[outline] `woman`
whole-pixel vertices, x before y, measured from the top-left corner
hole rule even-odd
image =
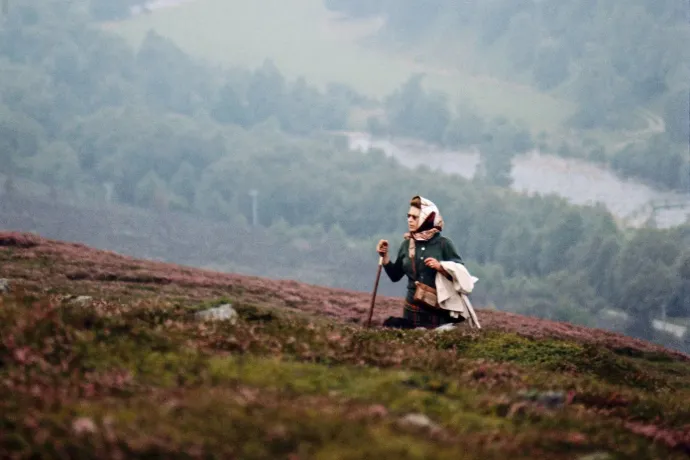
[[[409,231],[404,235],[404,239],[397,252],[395,262],[391,261],[388,252],[388,240],[379,240],[376,250],[383,259],[383,267],[392,282],[397,282],[406,274],[408,278],[407,292],[403,312],[403,318],[388,318],[383,326],[406,328],[432,328],[441,326],[445,324],[462,322],[465,318],[452,318],[449,311],[424,305],[421,301],[415,301],[415,293],[418,289],[416,281],[434,290],[437,271],[450,279],[450,275],[442,267],[440,261],[449,261],[463,263],[451,240],[441,235],[443,224],[442,216],[434,203],[420,196],[414,196],[411,201],[407,217]]]

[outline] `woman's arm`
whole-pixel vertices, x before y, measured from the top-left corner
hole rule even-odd
[[[444,237],[444,241],[442,241],[442,261],[449,261],[461,264],[465,265],[464,264],[461,257],[458,253],[452,241],[448,238]],[[449,280],[452,280],[452,276],[439,264],[439,268],[438,271]]]
[[[442,253],[444,261],[450,261],[465,265],[461,257],[458,253],[452,241],[448,238],[443,237],[446,239],[443,243]]]
[[[396,257],[395,262],[391,262],[391,260],[386,257],[384,259],[384,263],[383,267],[387,274],[389,278],[392,282],[396,282],[403,278],[404,274],[402,264],[404,253],[404,240],[399,249]]]

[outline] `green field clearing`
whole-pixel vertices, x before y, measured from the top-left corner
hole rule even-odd
[[[454,101],[469,100],[486,116],[505,116],[526,121],[534,133],[558,131],[563,121],[573,111],[573,104],[542,93],[532,88],[493,78],[489,75],[474,74],[470,71],[423,66],[409,56],[387,54],[358,44],[360,39],[375,31],[381,21],[340,21],[324,7],[321,0],[255,0],[250,2],[235,0],[197,0],[106,26],[123,36],[136,47],[150,29],[173,40],[184,50],[194,55],[226,65],[254,68],[270,58],[289,79],[304,75],[308,81],[321,87],[329,82],[345,82],[366,95],[378,97],[388,94],[401,85],[412,73],[425,71],[428,75],[425,81],[428,88],[446,92]]]

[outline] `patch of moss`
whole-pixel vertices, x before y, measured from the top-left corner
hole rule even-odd
[[[434,442],[424,435],[407,432],[398,428],[388,420],[347,415],[349,408],[334,405],[318,399],[277,397],[268,393],[255,395],[248,389],[193,391],[188,399],[166,398],[153,402],[142,399],[135,399],[120,405],[96,404],[79,408],[79,416],[86,417],[99,423],[107,417],[112,419],[112,430],[118,434],[116,443],[130,455],[154,448],[160,449],[166,458],[180,458],[181,451],[196,452],[198,456],[206,458],[241,458],[246,459],[287,458],[290,454],[302,458],[334,459],[361,458],[396,458],[411,459],[434,458],[474,458],[465,445]],[[102,437],[97,434],[92,436],[95,445],[104,444]],[[497,451],[492,455],[487,452],[487,458],[499,458]]]
[[[239,455],[243,458],[262,458],[298,452],[307,458],[320,458],[328,452],[338,458],[396,454],[406,458],[451,458],[444,455],[454,455],[458,458],[497,458],[508,453],[514,458],[570,458],[572,451],[586,452],[601,449],[642,458],[656,458],[657,449],[621,429],[620,425],[573,417],[565,413],[516,415],[507,418],[482,409],[483,396],[450,380],[445,381],[447,389],[442,396],[432,389],[410,387],[409,381],[425,381],[424,376],[416,373],[368,368],[334,367],[269,358],[264,359],[229,357],[208,359],[210,381],[204,386],[163,397],[160,402],[137,399],[108,407],[90,404],[80,407],[80,415],[99,420],[106,416],[114,417],[116,426],[129,439],[140,439],[142,434],[167,439],[172,445],[189,446],[199,440],[216,454]],[[440,438],[422,427],[412,430],[415,436],[395,425],[398,418],[407,413],[425,413],[438,427]],[[422,456],[411,455],[410,451],[398,449],[404,442]],[[386,408],[384,414],[372,410],[372,404],[379,404]],[[496,445],[487,445],[492,438]]]
[[[421,410],[433,403],[437,415],[446,417],[468,411],[475,407],[478,400],[476,392],[453,383],[449,380],[436,377],[435,381],[446,389],[442,396],[436,389],[411,386],[410,382],[422,382],[430,377],[402,371],[384,371],[374,368],[353,368],[345,366],[325,366],[318,364],[285,361],[273,358],[261,359],[248,358],[244,361],[229,357],[210,360],[210,376],[215,385],[227,380],[242,382],[248,385],[273,389],[293,394],[318,394],[322,395],[335,394],[342,397],[370,402],[378,402],[401,411]],[[500,420],[486,419],[484,425],[494,427],[500,425]]]
[[[525,365],[537,365],[552,370],[566,370],[576,363],[583,350],[581,346],[575,343],[549,339],[541,340],[536,340],[509,333],[489,332],[477,340],[472,341],[460,349],[459,353],[470,358],[480,358],[501,361],[513,362]]]
[[[179,459],[185,451],[192,457],[276,458],[298,453],[304,458],[360,458],[368,456],[411,458],[572,458],[572,448],[580,453],[601,450],[636,458],[672,458],[672,454],[624,428],[619,419],[633,417],[681,426],[688,412],[678,408],[683,391],[668,389],[689,370],[682,363],[654,362],[565,341],[530,339],[497,331],[436,333],[425,331],[386,331],[370,330],[223,299],[203,303],[142,300],[121,304],[36,309],[25,304],[0,308],[0,330],[5,337],[18,331],[32,350],[17,361],[15,350],[0,342],[0,359],[7,370],[18,371],[12,388],[20,403],[1,405],[0,427],[11,430],[15,440],[0,437],[0,452],[24,450],[28,456],[59,452],[88,456],[119,450],[126,456],[156,455]],[[575,407],[562,404],[549,410],[519,396],[526,387],[573,389],[577,394]],[[42,378],[42,367],[27,360],[41,354],[58,370],[51,378],[63,378],[71,390],[49,404],[33,398],[33,384],[49,392],[54,380]],[[241,315],[237,324],[196,322],[192,312],[231,302]],[[410,413],[426,414],[434,427],[407,431],[396,424],[400,417]],[[75,416],[94,421],[91,434],[76,438],[70,432]],[[578,410],[579,405],[609,410],[612,400],[617,406],[605,417]],[[36,423],[49,432],[48,443],[35,441]],[[128,370],[127,391],[109,391],[124,388],[116,376]],[[642,374],[641,381],[621,381]]]
[[[491,331],[485,334],[478,340],[465,341],[458,348],[458,353],[463,357],[488,359],[501,362],[512,362],[528,366],[535,366],[548,370],[573,372],[593,375],[606,382],[652,390],[664,386],[663,380],[641,369],[633,360],[618,355],[604,347],[552,339],[535,339],[523,337],[516,334]]]

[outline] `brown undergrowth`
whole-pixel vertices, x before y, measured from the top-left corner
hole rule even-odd
[[[690,365],[687,356],[648,343],[600,331],[480,310],[485,329],[444,332],[363,329],[355,320],[365,314],[368,295],[141,261],[72,244],[49,241],[30,235],[0,234],[0,277],[9,278],[12,292],[0,297],[0,393],[11,396],[0,401],[0,458],[145,458],[387,458],[578,458],[605,452],[612,458],[683,458],[690,453]],[[229,301],[239,313],[238,323],[197,321],[193,313]],[[383,316],[397,310],[397,299],[382,299]],[[316,315],[326,304],[331,315]]]

